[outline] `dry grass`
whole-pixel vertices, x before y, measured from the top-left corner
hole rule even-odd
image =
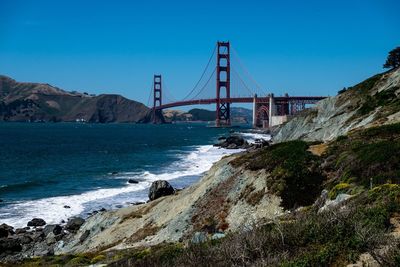
[[[152,224],[147,224],[147,225],[142,228],[141,228],[131,235],[127,241],[131,243],[134,243],[142,240],[149,236],[155,235],[161,228],[162,227],[151,225]]]
[[[141,218],[146,214],[153,208],[162,201],[162,199],[159,199],[152,201],[143,205],[136,210],[133,211],[128,214],[124,215],[119,223],[121,224],[128,220],[137,218]]]
[[[254,183],[249,183],[251,184],[247,184],[243,190],[241,192],[239,196],[239,200],[245,199],[256,189],[253,184]]]
[[[226,230],[229,226],[227,222],[226,223],[226,218],[232,205],[231,201],[227,197],[228,193],[231,192],[235,184],[236,179],[236,175],[232,175],[226,180],[222,182],[204,195],[204,197],[197,203],[191,219],[193,226],[193,231],[206,231],[210,233],[215,232],[219,230]]]
[[[265,195],[265,191],[264,189],[260,189],[260,190],[250,193],[246,198],[246,202],[250,205],[254,206],[258,205],[264,196]]]
[[[133,212],[132,212],[128,214],[124,215],[119,223],[121,224],[125,222],[127,220],[138,218],[142,218],[143,217],[141,212],[139,211],[135,211]]]
[[[312,145],[310,146],[308,150],[309,151],[313,154],[317,156],[322,156],[324,154],[328,147],[328,144],[324,143],[320,143],[322,144]]]

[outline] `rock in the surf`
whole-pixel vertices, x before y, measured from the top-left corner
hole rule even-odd
[[[163,180],[158,180],[153,182],[149,190],[148,196],[151,201],[161,197],[164,196],[171,195],[175,193],[175,190],[167,181]]]
[[[128,183],[132,184],[136,184],[140,182],[134,179],[130,179],[129,178]]]
[[[235,135],[233,135],[228,137],[224,140],[225,139],[220,139],[223,141],[219,143],[214,145],[215,146],[224,148],[229,149],[247,148],[248,144],[247,142],[243,137]]]
[[[84,219],[79,217],[77,217],[69,219],[65,227],[68,230],[73,232],[79,230],[79,228],[83,225],[85,221]]]
[[[46,224],[45,220],[44,220],[40,218],[35,218],[33,219],[27,223],[27,226],[32,226],[36,227],[38,226],[42,226],[46,225]]]

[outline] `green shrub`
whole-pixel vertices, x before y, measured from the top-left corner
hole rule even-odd
[[[90,259],[86,256],[82,255],[78,255],[78,256],[74,258],[67,263],[68,266],[85,266],[89,264],[90,264]]]
[[[330,188],[332,188],[338,183],[353,183],[355,187],[362,186],[369,189],[371,182],[373,186],[389,183],[400,183],[400,123],[390,125],[386,125],[367,129],[362,131],[358,131],[350,134],[347,139],[342,139],[334,141],[329,147],[325,156],[327,158],[332,158],[326,168],[331,170],[335,170],[337,179],[331,182]]]
[[[335,199],[336,198],[338,194],[343,193],[347,193],[350,188],[350,185],[347,183],[339,183],[329,191],[328,197],[331,199]]]
[[[95,264],[103,261],[106,260],[106,256],[104,255],[98,255],[91,259],[90,263],[93,264]]]
[[[287,209],[293,208],[297,206],[306,206],[312,204],[315,199],[321,191],[321,186],[323,178],[317,167],[320,158],[312,154],[307,150],[309,146],[306,142],[297,140],[276,144],[266,148],[243,156],[232,162],[233,165],[244,165],[251,170],[255,170],[264,169],[271,172],[271,176],[267,181],[268,190],[272,193],[279,195],[282,199],[282,206]]]

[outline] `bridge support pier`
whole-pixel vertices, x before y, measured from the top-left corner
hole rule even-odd
[[[269,123],[268,127],[272,127],[272,118],[275,114],[275,109],[274,96],[272,92],[269,96]]]
[[[253,98],[253,118],[252,122],[253,128],[256,128],[257,126],[257,94],[255,94]]]

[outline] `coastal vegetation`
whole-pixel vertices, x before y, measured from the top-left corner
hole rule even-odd
[[[306,142],[299,140],[281,143],[271,146],[240,157],[231,163],[235,166],[245,164],[246,168],[254,171],[264,169],[271,174],[267,180],[267,186],[272,194],[276,194],[282,198],[282,207],[289,209],[300,206],[309,205],[315,200],[316,196],[320,193],[323,180],[318,167],[319,158],[307,150],[309,146]]]
[[[397,47],[395,48],[389,52],[389,54],[385,63],[383,66],[385,68],[396,68],[400,66],[400,47]]]
[[[321,155],[310,152],[319,144],[301,141],[292,141],[277,144],[239,156],[230,163],[236,168],[243,167],[254,171],[265,170],[271,174],[267,182],[272,194],[280,195],[286,210],[291,211],[275,219],[245,227],[239,231],[229,232],[222,239],[209,239],[199,243],[188,242],[162,243],[156,246],[73,255],[43,257],[26,260],[23,266],[48,266],[60,264],[67,266],[76,266],[97,263],[105,263],[111,266],[341,266],[356,262],[363,256],[384,266],[398,266],[400,262],[400,245],[398,233],[400,229],[400,187],[399,183],[400,169],[400,123],[396,123],[352,132],[333,141],[329,142]],[[340,195],[347,195],[344,201],[338,201],[335,206],[327,207],[322,201],[325,196],[319,194],[324,187],[329,191],[327,199],[336,199]],[[248,196],[257,191],[249,186],[244,190],[243,197]],[[249,202],[258,203],[250,198]]]

